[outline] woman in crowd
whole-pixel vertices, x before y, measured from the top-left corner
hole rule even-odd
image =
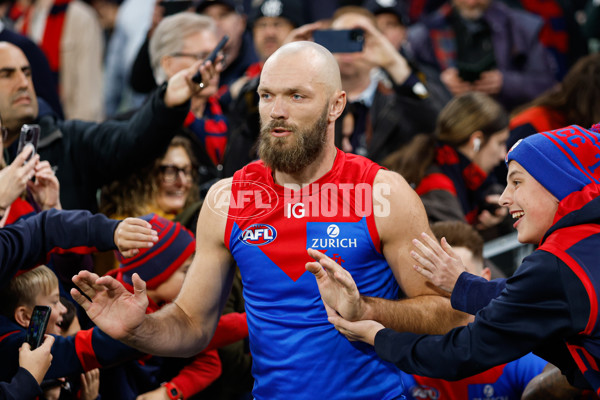
[[[507,214],[506,209],[495,207],[500,191],[490,173],[504,158],[506,154],[505,144],[509,134],[508,127],[508,118],[502,106],[485,94],[477,92],[471,92],[453,98],[440,113],[434,135],[419,134],[406,146],[389,156],[383,164],[403,175],[421,197],[431,222],[446,220],[465,220],[480,230],[497,226]]]

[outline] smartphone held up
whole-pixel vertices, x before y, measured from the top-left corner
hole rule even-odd
[[[32,350],[38,347],[42,344],[48,323],[51,313],[51,309],[49,306],[45,306],[35,305],[30,321],[29,325],[27,329],[26,340],[30,345]]]
[[[214,63],[219,53],[223,48],[227,42],[229,38],[226,34],[223,37],[216,46],[206,58],[203,62],[203,65],[209,61],[212,63]],[[192,78],[191,80],[199,85],[203,83],[202,79],[202,75],[199,70]]]
[[[362,52],[365,38],[364,30],[360,29],[347,29],[345,30],[317,30],[313,32],[314,41],[326,48],[333,53],[347,53]]]
[[[27,144],[31,144],[33,147],[33,151],[26,161],[28,161],[35,155],[37,151],[37,147],[40,133],[40,126],[36,124],[26,124],[22,126],[18,143],[17,154],[19,154],[23,151]]]

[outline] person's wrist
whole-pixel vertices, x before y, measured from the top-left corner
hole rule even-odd
[[[357,320],[374,320],[374,311],[372,298],[364,296],[360,296],[358,310],[359,310]]]
[[[183,395],[179,388],[172,383],[170,382],[165,382],[160,385],[166,388],[169,399],[174,400],[183,399]]]

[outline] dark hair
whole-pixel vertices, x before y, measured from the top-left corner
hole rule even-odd
[[[565,116],[567,125],[576,124],[588,128],[600,120],[600,53],[594,53],[579,59],[568,72],[560,84],[542,94],[531,102],[517,109],[512,113],[515,115],[527,108],[538,106],[547,107],[562,112]]]
[[[479,260],[483,260],[483,253],[484,241],[480,234],[468,223],[461,221],[439,221],[431,224],[431,230],[439,241],[443,236],[452,247],[462,247],[466,248],[472,252],[475,259]]]
[[[60,327],[61,331],[66,332],[68,331],[74,319],[77,314],[77,310],[75,304],[66,298],[61,296],[60,299],[61,302],[65,307],[67,311],[62,317],[62,321]]]
[[[186,152],[192,164],[192,183],[185,207],[199,201],[198,172],[198,164],[190,138],[176,134],[171,141],[163,154],[156,159],[154,163],[139,170],[123,179],[117,180],[103,187],[101,192],[100,211],[105,215],[118,217],[139,216],[149,213],[148,206],[154,202],[154,196],[158,190],[160,175],[160,165],[169,148],[182,147]]]
[[[436,141],[441,141],[455,148],[467,143],[473,133],[480,130],[483,134],[483,146],[491,136],[507,128],[509,122],[507,113],[499,103],[489,96],[480,92],[469,92],[455,97],[447,103],[438,116],[434,135],[424,134],[417,135],[407,144],[387,157],[382,163],[386,167],[399,173],[413,186],[418,186],[427,169],[434,161]]]

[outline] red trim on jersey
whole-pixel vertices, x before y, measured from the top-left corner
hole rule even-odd
[[[19,330],[14,330],[16,331],[12,331],[5,334],[1,336],[0,337],[0,342],[1,342],[9,336],[11,335],[19,332]]]
[[[598,303],[597,294],[593,284],[584,270],[572,257],[563,250],[570,247],[574,244],[592,235],[600,232],[600,225],[586,225],[560,229],[563,233],[560,237],[560,241],[558,241],[558,235],[552,234],[540,248],[555,255],[563,261],[577,276],[583,285],[590,301],[590,313],[586,327],[580,334],[590,335],[593,329],[596,324],[598,316]]]
[[[588,365],[598,372],[598,366],[594,359],[587,351],[584,347],[572,344],[568,344],[568,348],[572,356],[578,367],[583,375],[588,369]]]
[[[93,347],[92,340],[93,329],[86,330],[81,330],[75,334],[75,350],[84,371],[88,371],[95,368],[99,368],[102,366],[98,361]]]
[[[502,375],[506,364],[502,364],[480,373],[457,381],[449,381],[441,379],[413,375],[416,382],[420,385],[430,387],[436,389],[439,393],[439,398],[449,400],[461,400],[469,398],[469,392],[468,391],[469,385],[482,384],[494,384]]]
[[[96,247],[81,246],[77,246],[77,247],[68,248],[66,249],[58,247],[53,248],[50,252],[50,253],[57,254],[65,254],[69,253],[69,254],[73,253],[83,255],[91,254],[96,252],[98,251]]]

